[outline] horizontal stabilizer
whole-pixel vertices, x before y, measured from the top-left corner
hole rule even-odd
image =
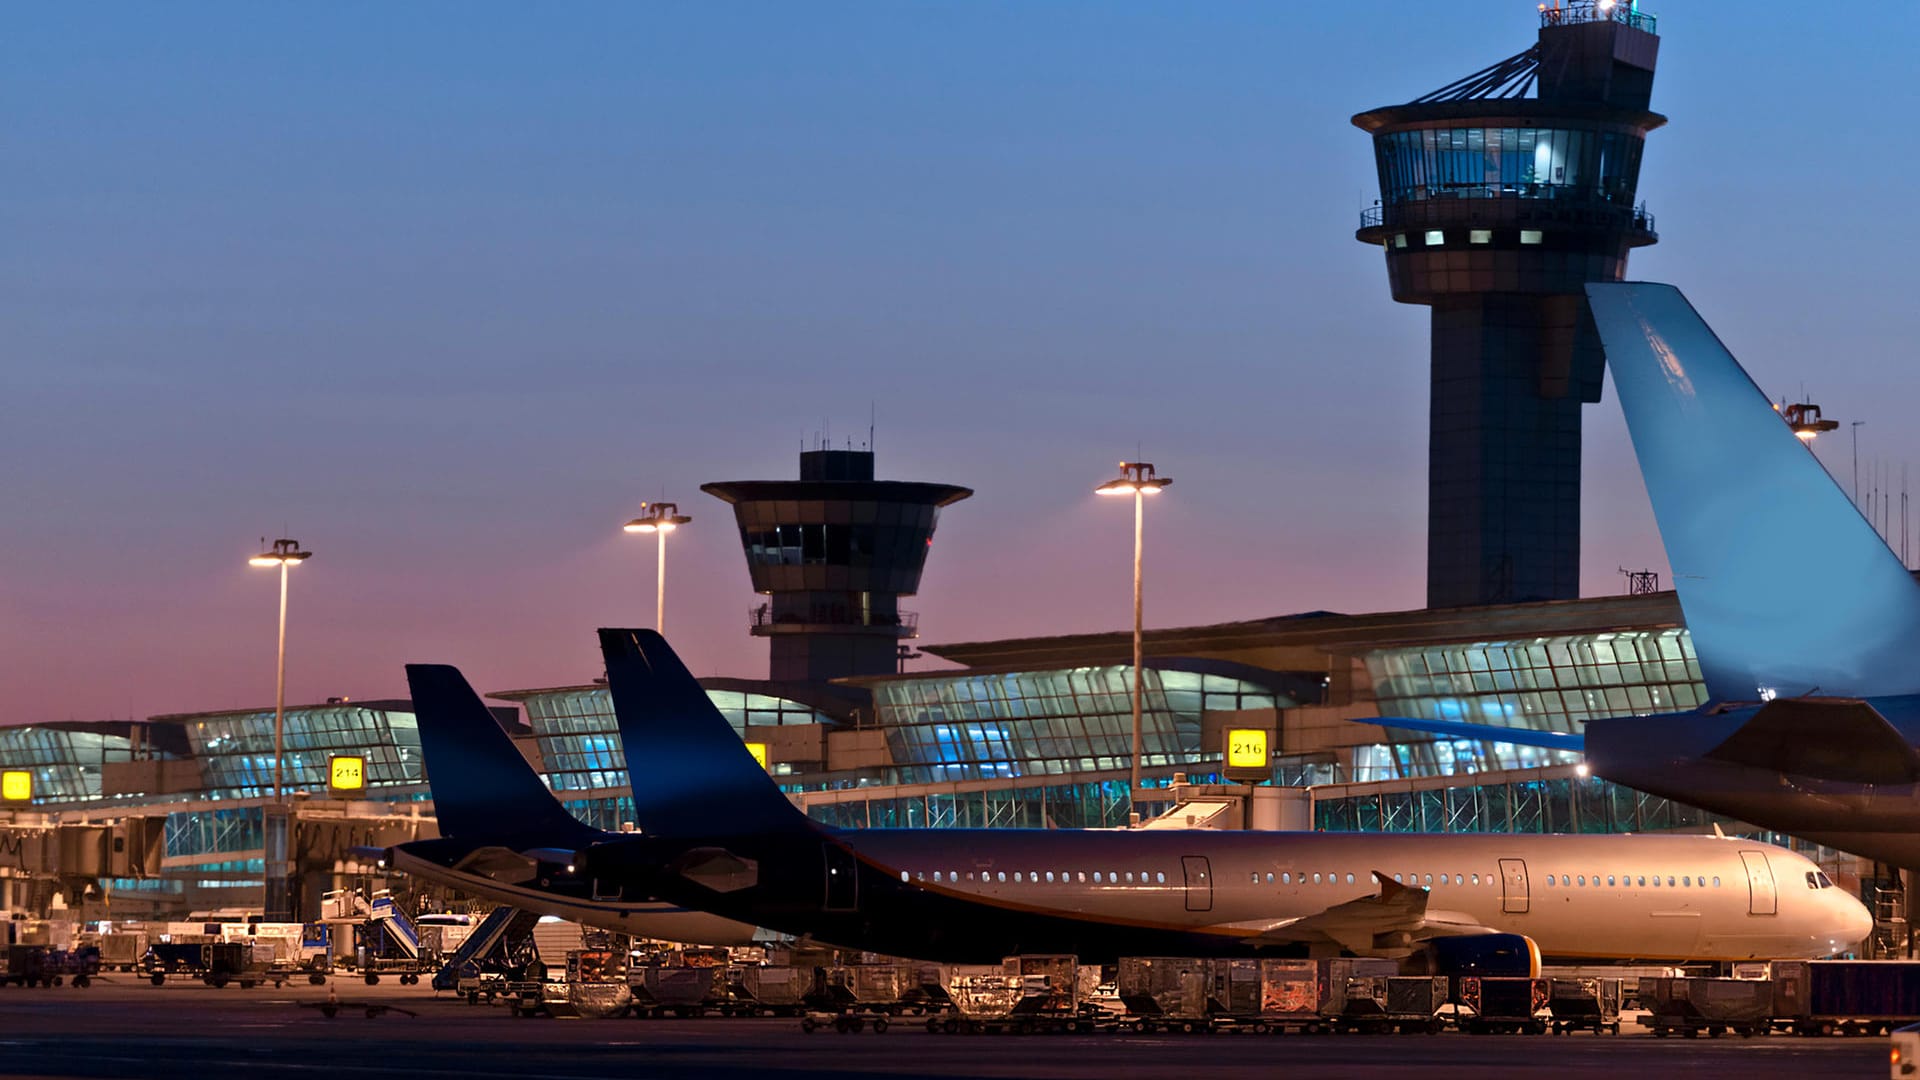
[[[1460,739],[1471,739],[1579,753],[1584,752],[1584,737],[1578,734],[1544,731],[1449,721],[1441,721],[1396,717],[1349,717],[1352,722],[1425,732]]]
[[[1706,756],[1727,762],[1798,775],[1858,784],[1895,785],[1920,782],[1920,752],[1871,705],[1859,699],[1820,698],[1777,699],[1761,707],[1754,716]]]
[[[1594,322],[1601,338],[1708,690],[1719,701],[1750,701],[1815,693],[1852,697],[1896,696],[1920,691],[1920,586],[1682,294],[1669,284],[1595,283],[1587,286]]]

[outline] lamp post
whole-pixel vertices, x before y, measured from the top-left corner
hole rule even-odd
[[[1144,504],[1146,495],[1156,493],[1172,483],[1171,478],[1156,476],[1152,463],[1120,462],[1120,476],[1097,487],[1096,493],[1104,495],[1132,495],[1134,500],[1133,605],[1133,674],[1130,803],[1139,791],[1142,748],[1143,644],[1142,555]]]
[[[298,540],[282,538],[274,541],[270,552],[264,552],[249,559],[249,565],[257,567],[278,567],[280,572],[275,724],[274,729],[274,767],[273,774],[274,800],[277,805],[282,799],[282,770],[284,727],[286,621],[289,568],[311,558],[311,552],[299,550]]]
[[[690,523],[692,517],[679,514],[677,504],[670,502],[642,503],[642,515],[627,522],[622,529],[629,533],[654,533],[657,537],[656,632],[664,634],[664,614],[667,534],[680,526]]]

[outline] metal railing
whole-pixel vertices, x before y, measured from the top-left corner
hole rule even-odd
[[[803,611],[786,610],[775,612],[769,604],[762,604],[749,611],[750,627],[756,629],[779,627],[799,628],[813,626],[836,627],[873,627],[894,629],[904,637],[917,637],[918,612],[900,611],[890,613],[869,611],[843,605],[815,605]]]
[[[1551,27],[1596,22],[1617,22],[1652,34],[1657,32],[1657,16],[1638,11],[1637,3],[1629,0],[1569,0],[1562,2],[1558,1],[1540,8],[1541,27]]]
[[[1643,202],[1636,206],[1615,200],[1599,192],[1575,193],[1569,189],[1555,188],[1553,194],[1542,194],[1538,188],[1531,192],[1521,189],[1489,189],[1483,195],[1467,196],[1458,192],[1435,199],[1417,199],[1389,205],[1376,204],[1360,211],[1360,229],[1424,225],[1456,217],[1474,204],[1498,199],[1519,201],[1540,209],[1563,209],[1614,214],[1630,214],[1632,230],[1656,237],[1655,218]]]

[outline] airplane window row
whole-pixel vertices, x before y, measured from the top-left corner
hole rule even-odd
[[[1545,886],[1574,887],[1601,886],[1602,874],[1582,875],[1551,874],[1545,875]],[[1616,881],[1622,887],[1650,887],[1658,888],[1663,886],[1662,875],[1606,875],[1604,881],[1606,886],[1616,886]],[[1664,878],[1664,887],[1708,887],[1709,879],[1707,875],[1684,875],[1678,876],[1668,875]],[[1711,887],[1718,888],[1722,886],[1720,876],[1712,876]]]
[[[1122,884],[1152,884],[1165,884],[1167,879],[1164,871],[1140,871],[1136,877],[1135,872],[1095,871],[1090,874],[1093,884]],[[1012,883],[1089,883],[1089,872],[1014,871],[1011,876]],[[1007,871],[977,871],[966,871],[963,879],[968,882],[1005,883],[1010,879]],[[961,871],[933,871],[931,880],[936,883],[958,883],[963,880]],[[928,881],[928,873],[901,870],[900,881]]]

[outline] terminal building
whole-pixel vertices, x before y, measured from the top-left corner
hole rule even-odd
[[[1577,733],[1588,718],[1687,709],[1706,700],[1698,662],[1673,592],[1577,598],[1580,402],[1597,399],[1600,361],[1579,296],[1584,281],[1619,279],[1630,248],[1654,241],[1652,220],[1635,200],[1643,137],[1663,120],[1647,110],[1658,38],[1633,4],[1546,6],[1534,47],[1432,95],[1355,117],[1374,138],[1383,202],[1364,219],[1360,239],[1383,246],[1395,299],[1433,306],[1433,436],[1428,607],[1367,615],[1311,611],[1145,634],[1141,792],[1130,791],[1133,666],[1129,632],[919,646],[959,668],[906,673],[903,656],[922,628],[899,601],[916,593],[941,511],[972,495],[964,486],[877,479],[871,451],[805,451],[798,480],[712,483],[703,489],[731,505],[753,592],[748,631],[770,643],[767,677],[705,678],[708,695],[746,741],[762,745],[775,780],[817,820],[846,827],[1114,827],[1189,805],[1196,825],[1239,826],[1233,800],[1193,797],[1228,790],[1223,763],[1227,730],[1261,729],[1272,748],[1262,792],[1280,793],[1280,824],[1329,830],[1603,832],[1726,829],[1794,845],[1875,900],[1887,889],[1885,935],[1903,939],[1895,872],[1594,778],[1564,752],[1386,728],[1368,718],[1399,716]],[[50,723],[0,729],[6,800],[0,831],[0,909],[116,918],[259,906],[267,878],[287,875],[295,918],[313,913],[322,894],[368,877],[352,850],[433,835],[433,813],[410,702],[338,700],[288,709],[285,719],[286,802],[273,800],[274,711],[270,708],[161,716],[128,724]],[[610,830],[632,819],[629,779],[604,684],[493,691],[499,719],[577,817]],[[334,758],[360,759],[362,783],[347,791],[330,783]]]

